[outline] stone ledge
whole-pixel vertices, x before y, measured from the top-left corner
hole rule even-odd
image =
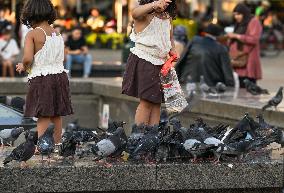
[[[114,165],[110,168],[108,168],[91,163],[87,166],[76,162],[74,167],[68,166],[36,167],[30,169],[8,168],[0,168],[0,183],[1,193],[15,192],[20,193],[45,192],[76,192],[127,191],[166,191],[166,190],[194,192],[198,190],[210,193],[219,191],[224,193],[224,190],[231,190],[227,192],[240,192],[251,189],[251,193],[261,192],[266,189],[269,189],[271,193],[275,193],[283,187],[283,163],[274,163],[243,163],[233,164],[233,168],[229,168],[226,163],[218,165],[208,164],[170,164],[148,165],[134,165],[128,164]]]
[[[0,168],[0,185],[1,193],[8,192],[26,193],[39,192],[81,192],[121,190],[148,190],[155,189],[155,184],[156,166],[152,165],[116,165],[110,168],[94,165],[95,166],[57,167],[41,167],[28,169],[10,168]]]
[[[283,187],[283,182],[284,178],[283,173],[283,163],[233,163],[233,168],[228,167],[228,163],[224,163],[219,165],[205,164],[178,164],[170,165],[166,164],[157,166],[157,189],[166,190],[200,189],[204,190],[209,189],[228,189],[232,188],[236,189],[257,188],[255,189],[268,188],[272,188]]]

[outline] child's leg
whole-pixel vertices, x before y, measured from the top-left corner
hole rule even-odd
[[[153,126],[159,124],[160,120],[161,104],[153,104],[152,111],[151,110],[149,125]]]
[[[151,111],[153,106],[153,103],[149,102],[145,100],[141,99],[140,102],[140,103],[137,108],[135,118],[135,123],[138,124],[138,125],[143,123],[147,125],[149,124]]]
[[[10,77],[15,77],[14,66],[13,67],[13,62],[9,60],[7,60],[7,66],[9,69]]]
[[[62,131],[62,118],[59,116],[55,117],[53,117],[51,118],[51,122],[53,122],[55,126],[54,135],[55,144],[56,144],[60,143],[61,139]]]
[[[8,62],[4,61],[2,63],[2,77],[6,77],[7,73],[7,63]]]
[[[38,117],[37,124],[38,137],[42,136],[48,127],[50,123],[50,118],[48,117],[40,117],[39,119]]]

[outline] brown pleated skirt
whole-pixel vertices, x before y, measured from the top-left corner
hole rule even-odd
[[[73,109],[72,109],[70,92],[69,85],[68,75],[64,72],[59,74],[53,74],[45,76],[41,76],[33,78],[29,82],[29,86],[28,93],[26,99],[26,107],[24,115],[26,117],[45,117],[64,116],[68,115],[73,114]]]
[[[159,74],[161,70],[162,66],[160,65],[155,65],[131,53],[130,54],[126,65],[126,69],[123,77],[122,88],[122,94],[124,94],[149,101],[150,102],[158,104],[163,102],[163,94]]]

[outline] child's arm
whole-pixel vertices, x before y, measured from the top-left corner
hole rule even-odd
[[[22,59],[22,63],[19,63],[16,67],[16,71],[18,71],[20,73],[27,70],[29,68],[33,61],[35,49],[34,46],[33,35],[31,30],[30,32],[28,32],[25,39],[24,48],[24,54]]]
[[[134,20],[138,20],[144,17],[148,14],[153,11],[159,10],[160,11],[164,11],[172,0],[157,0],[159,1],[154,1],[150,3],[142,5],[137,6],[137,7],[132,10],[132,16]]]

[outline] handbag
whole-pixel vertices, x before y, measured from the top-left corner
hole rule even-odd
[[[249,53],[251,52],[254,47],[254,46],[247,52],[242,51],[238,50],[237,49],[235,53],[231,53],[230,51],[231,65],[234,68],[245,68],[248,62]]]
[[[174,113],[178,112],[178,113],[185,109],[188,105],[186,99],[179,83],[177,75],[172,63],[177,57],[176,55],[173,55],[163,66],[160,73],[160,77],[162,88],[164,94],[164,98],[167,111],[170,113]]]
[[[245,68],[247,64],[248,60],[248,53],[246,53],[242,51],[236,50],[238,51],[234,54],[230,54],[231,60],[231,64],[233,68]]]

